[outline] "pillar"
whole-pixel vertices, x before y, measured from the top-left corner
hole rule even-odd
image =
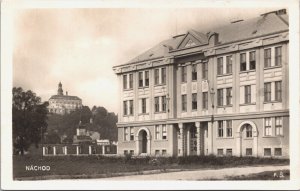
[[[65,151],[65,155],[69,154],[67,152],[67,146],[64,147]]]
[[[93,146],[89,145],[89,153],[91,156],[92,152],[92,147]]]
[[[253,132],[253,155],[254,157],[258,157],[258,135],[257,131],[253,131],[252,134]]]
[[[76,146],[76,154],[79,155],[79,146]]]
[[[53,150],[53,155],[56,155],[56,147],[54,145]]]
[[[184,143],[183,128],[183,123],[179,123],[179,125],[178,123],[180,135],[178,145],[178,149],[180,149],[179,157],[180,156],[184,156]]]
[[[240,132],[236,132],[236,154],[234,154],[238,157],[240,157],[242,155],[241,148],[241,133]]]
[[[208,136],[209,134],[208,139],[209,144],[208,147],[208,154],[214,154],[213,149],[213,129],[216,123],[217,122],[211,123],[213,122],[208,122],[208,132],[209,130]]]
[[[105,145],[102,145],[102,154],[105,155]]]
[[[187,156],[190,156],[190,136],[191,138],[190,133],[190,127],[188,127],[187,130],[187,144],[186,142],[187,150]]]
[[[43,156],[46,155],[46,148],[44,146],[42,152],[43,152]]]
[[[199,157],[201,152],[200,149],[200,138],[201,140],[200,133],[200,122],[195,122],[195,124],[197,132],[197,137],[196,135],[197,139],[197,154]]]

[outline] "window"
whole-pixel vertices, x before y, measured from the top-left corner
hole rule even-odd
[[[246,156],[252,156],[252,148],[246,148]]]
[[[130,140],[133,141],[134,139],[134,127],[130,127]]]
[[[166,112],[166,96],[162,96],[162,111],[165,112]]]
[[[255,70],[256,68],[256,60],[255,51],[251,51],[253,52],[250,52],[250,70]]]
[[[198,65],[194,64],[192,66],[192,80],[195,81],[197,80],[197,66]]]
[[[232,137],[232,121],[231,120],[227,120],[226,123],[226,137]]]
[[[267,82],[269,83],[264,83],[264,102],[270,102],[271,100],[271,82]]]
[[[160,150],[155,150],[155,156],[159,156],[160,154]]]
[[[202,108],[206,110],[208,109],[208,92],[203,92],[202,95]]]
[[[282,101],[282,82],[280,81],[276,81],[275,84],[275,100],[278,101]]]
[[[128,155],[128,151],[126,150],[124,150],[124,155]]]
[[[123,88],[124,90],[127,89],[127,75],[123,75]]]
[[[187,111],[187,95],[182,95],[182,111]]]
[[[282,156],[282,148],[275,148],[274,151],[274,155],[277,156]]]
[[[248,104],[246,103],[251,103],[251,85],[246,85],[245,88],[245,103]]]
[[[271,122],[271,118],[265,118],[265,136],[271,136],[272,134]]]
[[[223,106],[223,89],[218,89],[217,91],[218,105],[219,106]]]
[[[162,139],[166,140],[167,138],[167,128],[165,124],[163,125],[162,126]]]
[[[223,121],[218,121],[218,137],[223,137]]]
[[[232,88],[226,88],[226,105],[232,105]]]
[[[127,105],[127,101],[123,101],[123,113],[124,115],[128,115],[127,108],[128,108]]]
[[[223,156],[223,149],[217,149],[217,155],[219,156]]]
[[[282,119],[282,117],[275,117],[275,135],[278,136],[282,136],[283,134]]]
[[[164,148],[162,151],[162,156],[164,156],[168,153],[167,152]]]
[[[162,68],[161,70],[162,76],[162,84],[166,84],[166,68]]]
[[[129,74],[129,88],[132,89],[133,87],[133,74]]]
[[[269,49],[265,49],[264,52],[264,66],[265,68],[270,67],[271,67],[271,48],[267,48]]]
[[[223,57],[219,57],[218,59],[217,57],[217,73],[218,75],[222,75],[223,73]]]
[[[159,69],[155,69],[154,71],[154,75],[155,85],[158,85],[159,83]]]
[[[160,127],[161,126],[157,125],[155,127],[155,139],[158,140],[160,139]]]
[[[227,74],[231,74],[232,72],[232,56],[227,56],[226,59],[226,72]]]
[[[146,113],[146,98],[142,98],[142,113]]]
[[[232,156],[232,149],[226,149],[226,156]]]
[[[206,62],[204,63],[202,63],[202,79],[207,79],[208,77],[208,63]]]
[[[130,155],[134,155],[134,150],[130,150]]]
[[[129,129],[128,127],[124,127],[124,141],[128,141],[128,140],[129,131],[128,133]]]
[[[182,66],[181,80],[181,82],[185,83],[186,81],[187,83],[187,67],[186,66]]]
[[[197,93],[193,93],[192,96],[192,110],[197,110]]]
[[[139,72],[138,74],[139,82],[139,87],[143,87],[143,72]]]
[[[247,70],[246,65],[246,53],[242,53],[241,55],[240,53],[240,71],[246,71]]]
[[[271,156],[271,148],[264,148],[264,156]]]
[[[130,112],[129,110],[130,113],[128,114],[133,115],[134,111],[133,102],[133,100],[130,100],[129,103],[129,108]]]
[[[251,138],[252,136],[252,126],[250,124],[246,124],[245,126],[246,132],[246,136],[247,138]]]
[[[145,86],[149,86],[149,71],[145,71]]]
[[[159,97],[156,97],[154,98],[155,102],[155,112],[159,112]]]
[[[282,47],[276,47],[275,50],[275,66],[281,66],[282,62]]]

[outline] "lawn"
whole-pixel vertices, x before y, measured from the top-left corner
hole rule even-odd
[[[250,157],[229,157],[203,156],[175,157],[153,158],[148,157],[142,158],[134,158],[129,156],[125,157],[115,157],[93,156],[53,156],[43,157],[35,155],[27,155],[25,156],[13,156],[13,171],[14,179],[18,178],[18,179],[26,177],[34,177],[37,179],[43,179],[43,176],[54,175],[68,175],[73,177],[77,175],[86,175],[87,178],[96,175],[103,174],[106,176],[116,176],[115,173],[130,172],[139,172],[147,170],[158,170],[171,169],[182,170],[205,169],[213,168],[214,169],[251,165],[255,166],[260,165],[289,165],[289,159],[256,158]],[[36,170],[26,170],[26,167],[35,166],[50,166],[50,171]]]

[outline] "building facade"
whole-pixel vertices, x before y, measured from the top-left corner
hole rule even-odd
[[[186,33],[164,41],[127,63],[113,67],[119,79],[121,97],[120,101],[118,129],[118,154],[181,156],[214,154],[220,156],[229,155],[242,156],[289,157],[289,71],[288,67],[289,37],[288,15],[285,10],[277,10],[246,21],[240,20],[204,33],[192,29]]]
[[[50,96],[48,109],[49,113],[61,114],[70,113],[70,112],[82,107],[82,101],[79,97],[75,96],[69,96],[67,91],[66,94],[67,95],[64,95],[61,82],[58,84],[58,88],[57,95]]]

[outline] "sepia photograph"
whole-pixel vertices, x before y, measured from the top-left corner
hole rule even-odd
[[[204,2],[159,1],[157,6],[149,1],[98,1],[74,1],[61,3],[45,1],[1,2],[1,40],[1,106],[1,188],[42,189],[176,189],[230,188],[283,189],[288,185],[294,189],[299,188],[299,173],[294,173],[299,164],[299,60],[299,25],[299,1],[293,0],[282,3],[275,1],[263,1],[256,3],[231,1],[225,2]],[[70,181],[70,187],[64,184]]]

